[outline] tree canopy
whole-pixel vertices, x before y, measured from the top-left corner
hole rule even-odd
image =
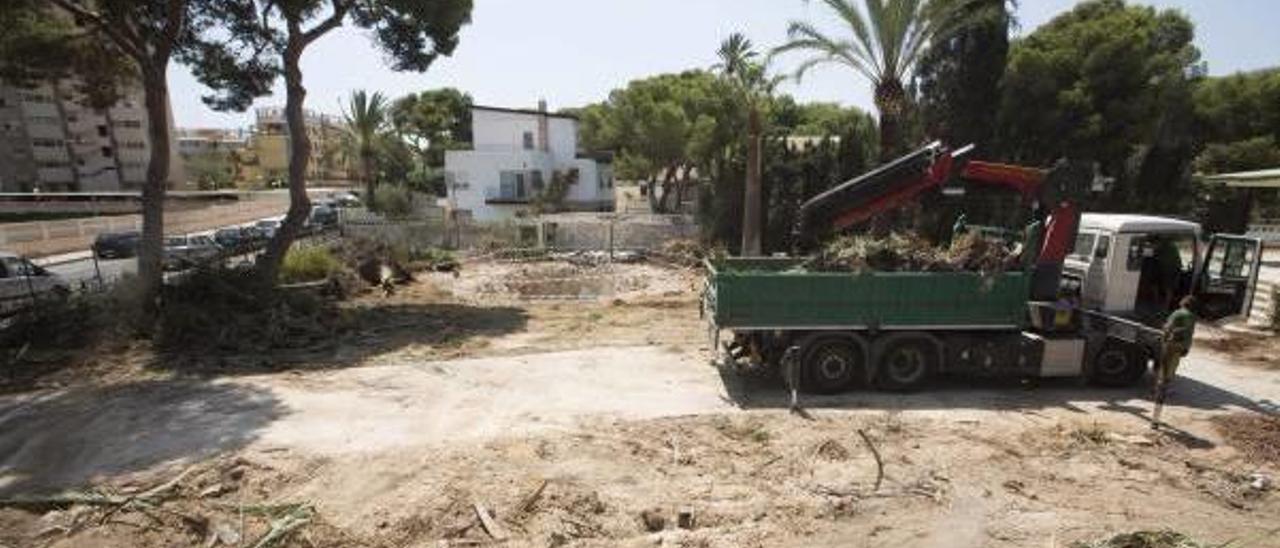
[[[1015,160],[1045,166],[1062,157],[1085,158],[1102,162],[1104,169],[1118,171],[1131,151],[1130,144],[1152,142],[1165,111],[1167,90],[1185,85],[1200,56],[1192,42],[1195,28],[1181,12],[1127,4],[1120,0],[1093,0],[1077,5],[1013,44],[1004,81],[1000,112],[1001,139],[1005,152]]]

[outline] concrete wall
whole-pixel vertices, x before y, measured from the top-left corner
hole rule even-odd
[[[141,215],[132,214],[65,220],[0,224],[0,249],[34,257],[87,250],[98,233],[141,229]],[[179,234],[203,231],[225,226],[245,223],[263,218],[284,214],[289,206],[287,194],[280,193],[202,207],[173,203],[166,205],[165,234]]]

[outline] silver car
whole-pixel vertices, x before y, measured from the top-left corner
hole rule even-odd
[[[179,270],[194,266],[208,264],[218,260],[223,252],[211,235],[203,234],[192,235],[173,236],[165,238],[163,266],[167,270]]]
[[[29,305],[37,299],[48,296],[55,297],[64,297],[70,293],[70,286],[63,278],[31,262],[27,259],[12,253],[0,252],[0,317]]]

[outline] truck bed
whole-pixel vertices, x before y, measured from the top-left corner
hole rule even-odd
[[[985,275],[975,272],[870,272],[858,273],[808,272],[795,269],[804,259],[731,258],[707,262],[707,283],[704,294],[704,307],[718,328],[745,330],[802,329],[1020,329],[1028,323],[1027,302],[1031,280],[1030,273],[1018,271]]]

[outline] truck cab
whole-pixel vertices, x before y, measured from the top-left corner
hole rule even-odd
[[[1121,214],[1083,214],[1072,250],[1064,261],[1063,288],[1077,295],[1083,308],[1132,319],[1151,325],[1157,324],[1187,295],[1197,296],[1200,317],[1210,320],[1220,320],[1246,314],[1251,307],[1262,254],[1261,240],[1231,235],[1214,235],[1206,240],[1200,226],[1194,222],[1156,216]]]

